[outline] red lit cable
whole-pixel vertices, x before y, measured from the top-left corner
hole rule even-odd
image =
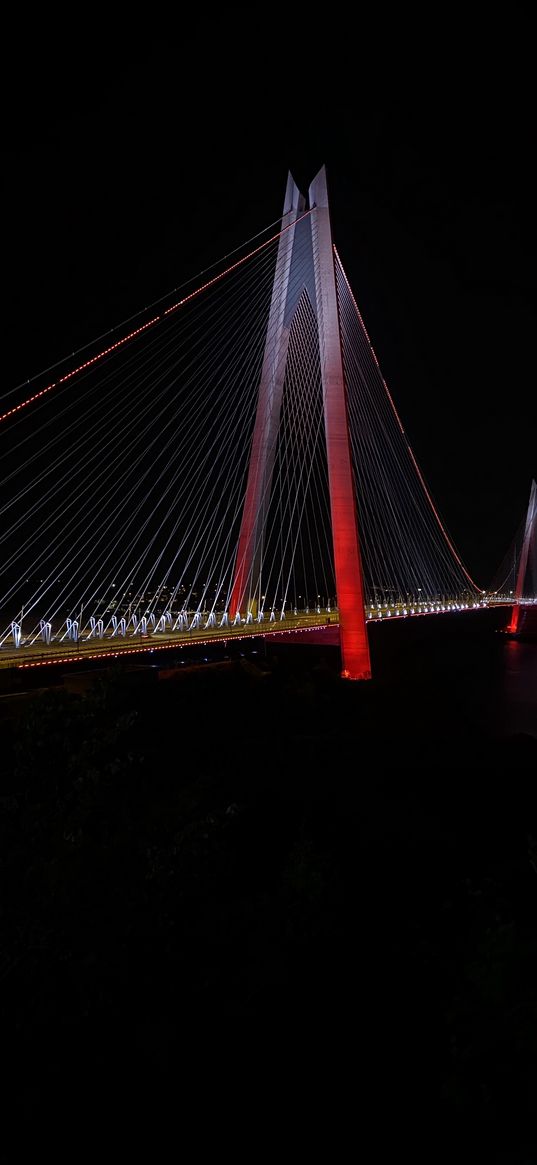
[[[76,375],[94,364],[163,319],[169,314],[193,299],[228,275],[275,241],[304,218],[311,214],[311,210],[307,210],[298,218],[220,273],[206,282],[160,314],[126,335],[91,358],[18,404],[0,415],[0,422],[4,421],[60,385],[71,379]]]

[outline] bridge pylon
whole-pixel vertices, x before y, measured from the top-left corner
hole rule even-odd
[[[523,597],[525,581],[529,558],[530,546],[535,545],[534,540],[537,536],[537,484],[533,479],[531,487],[525,525],[524,536],[515,587],[515,603],[512,609],[511,619],[507,629],[508,634],[517,634],[520,615],[520,602]]]
[[[309,187],[308,202],[310,213],[304,216],[306,201],[289,173],[281,225],[288,228],[279,241],[246,488],[230,604],[231,617],[252,612],[255,599],[266,514],[269,505],[291,328],[294,314],[305,288],[317,321],[320,357],[335,577],[339,619],[343,677],[354,681],[372,678],[364,604],[364,592],[357,509],[348,420],[347,391],[345,382],[333,247],[325,167],[321,168]]]

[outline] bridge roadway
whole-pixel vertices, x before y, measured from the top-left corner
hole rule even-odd
[[[328,623],[338,624],[338,612],[314,614],[288,615],[281,621],[232,625],[225,627],[201,627],[186,631],[165,632],[148,630],[146,634],[107,635],[101,639],[84,637],[77,641],[53,639],[49,645],[37,639],[34,643],[22,643],[17,649],[12,642],[4,644],[0,649],[0,668],[19,667],[35,667],[79,660],[117,658],[130,655],[198,645],[202,646],[217,642],[222,642],[308,629],[325,627]]]
[[[338,611],[300,612],[296,615],[288,612],[283,620],[256,622],[225,627],[201,627],[186,631],[165,632],[148,630],[146,634],[107,635],[101,639],[83,637],[77,641],[53,639],[49,645],[37,640],[22,643],[17,649],[12,642],[5,641],[0,648],[0,668],[32,668],[81,660],[109,659],[195,645],[207,646],[214,642],[224,642],[262,636],[279,636],[337,625],[339,620]],[[388,608],[366,608],[367,621],[376,622],[394,618],[429,615],[481,608],[492,605],[509,605],[504,600],[499,602],[489,598],[486,602],[462,604],[432,604],[410,609],[401,604],[393,604]]]

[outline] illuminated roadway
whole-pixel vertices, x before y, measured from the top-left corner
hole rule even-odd
[[[36,639],[32,642],[23,640],[17,649],[11,641],[5,640],[0,648],[0,668],[26,668],[84,660],[111,659],[194,645],[207,646],[214,642],[226,642],[254,637],[281,636],[314,630],[322,630],[329,626],[337,626],[339,620],[338,611],[286,613],[284,620],[244,623],[226,626],[202,626],[187,630],[167,632],[148,630],[146,634],[106,635],[102,638],[83,637],[77,641],[53,639],[49,645]],[[489,595],[485,601],[461,603],[451,602],[422,604],[412,607],[401,604],[366,608],[367,622],[385,622],[392,619],[483,609],[492,606],[512,606],[505,597],[495,599]]]

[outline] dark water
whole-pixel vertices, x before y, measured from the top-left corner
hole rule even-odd
[[[537,736],[537,643],[523,640],[506,640],[502,654],[503,668],[503,681],[500,686],[498,695],[501,712],[501,722],[505,729],[512,732],[527,732]]]
[[[522,634],[515,640],[505,634],[506,612],[498,609],[488,612],[462,613],[443,619],[420,620],[393,627],[375,625],[372,629],[371,641],[374,676],[406,705],[418,699],[434,718],[451,717],[452,731],[473,727],[496,736],[524,732],[537,735],[537,612],[532,611],[533,621],[528,618],[522,623]]]
[[[435,750],[445,746],[446,754],[461,756],[466,749],[505,740],[517,734],[527,734],[537,738],[537,609],[529,610],[521,623],[521,635],[515,640],[504,634],[509,612],[503,608],[481,612],[466,612],[453,615],[371,624],[369,630],[373,679],[370,685],[359,685],[369,706],[369,722],[373,737],[376,731],[380,748],[394,746]],[[298,660],[307,668],[317,659],[336,669],[339,657],[337,647],[324,648],[317,646],[267,648],[269,657],[284,658],[287,666]]]

